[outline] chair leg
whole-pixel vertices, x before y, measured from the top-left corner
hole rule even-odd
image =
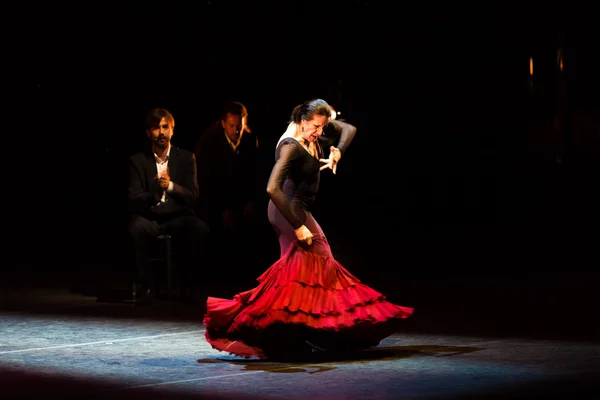
[[[173,278],[172,269],[173,271],[172,258],[171,239],[169,236],[166,240],[166,254],[165,256],[166,260],[167,288],[167,300],[173,300]]]

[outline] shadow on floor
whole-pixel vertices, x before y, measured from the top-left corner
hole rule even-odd
[[[360,351],[340,353],[323,351],[324,352],[316,352],[282,360],[274,361],[270,360],[266,361],[257,359],[244,359],[231,355],[225,355],[215,358],[200,359],[196,362],[203,364],[230,363],[236,365],[243,365],[245,371],[260,371],[286,373],[305,372],[311,374],[335,369],[335,366],[320,365],[332,363],[366,363],[378,360],[395,360],[421,356],[447,356],[470,353],[482,350],[483,348],[464,346],[446,346],[424,345],[422,346],[384,346]]]

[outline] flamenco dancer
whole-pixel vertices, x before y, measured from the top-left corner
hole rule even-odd
[[[384,295],[365,285],[334,259],[325,235],[310,211],[318,190],[321,170],[330,169],[336,174],[337,165],[356,133],[356,128],[350,124],[332,119],[331,107],[323,99],[313,99],[296,106],[291,113],[291,122],[276,146],[275,163],[266,188],[270,198],[268,206],[268,217],[277,235],[280,246],[280,258],[258,278],[259,285],[253,289],[235,295],[233,299],[208,297],[204,324],[206,328],[205,338],[215,349],[244,357],[257,357],[263,359],[291,359],[317,351],[349,352],[377,346],[381,340],[397,331],[404,320],[413,314],[413,308],[395,305],[387,301]],[[330,131],[339,138],[337,146],[330,146],[327,159],[318,139],[327,128],[327,139],[331,141]]]

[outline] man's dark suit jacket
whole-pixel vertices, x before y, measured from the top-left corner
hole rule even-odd
[[[227,207],[241,208],[249,200],[256,201],[256,192],[258,175],[257,171],[258,143],[257,137],[253,133],[245,132],[242,137],[236,153],[232,150],[227,140],[223,129],[219,121],[208,128],[202,135],[196,146],[195,152],[198,163],[198,182],[201,189],[198,209],[203,218],[209,218],[213,215],[219,216]]]
[[[187,150],[172,146],[169,155],[168,166],[170,179],[173,183],[173,190],[166,193],[166,202],[159,204],[162,194],[162,190],[158,183],[155,156],[150,146],[145,150],[130,157],[128,196],[131,214],[140,215],[152,220],[168,219],[186,215],[195,215],[194,207],[198,197],[198,189],[196,159],[193,153]]]

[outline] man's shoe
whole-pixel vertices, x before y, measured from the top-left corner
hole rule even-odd
[[[154,302],[155,298],[155,294],[153,290],[144,288],[140,285],[134,285],[133,296],[134,304],[137,306],[146,306],[150,305]]]

